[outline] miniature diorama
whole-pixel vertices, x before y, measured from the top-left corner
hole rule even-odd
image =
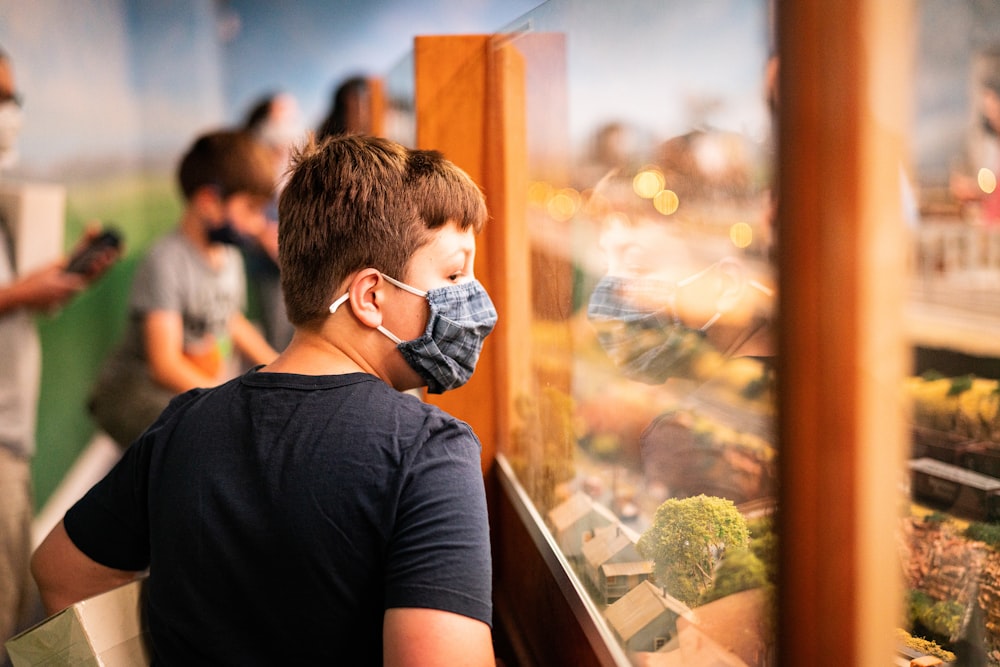
[[[556,1],[524,24],[539,32],[571,29],[566,38],[577,47],[560,67],[534,62],[531,49],[524,49],[526,123],[529,161],[526,212],[531,255],[529,288],[531,383],[515,405],[506,457],[562,554],[633,665],[776,665],[775,606],[779,543],[776,523],[781,451],[775,433],[776,352],[774,341],[779,283],[773,259],[780,250],[779,193],[774,192],[777,60],[768,46],[767,3],[744,3],[739,23],[733,3],[703,3],[732,14],[731,30],[705,31],[697,11],[658,21],[624,17],[570,21],[572,9]],[[896,639],[898,664],[1000,664],[1000,385],[1000,361],[991,373],[920,366],[899,390],[908,415],[913,450],[885,480],[900,487],[899,562],[886,562],[886,577],[903,574],[907,596]],[[911,238],[912,291],[906,307],[907,327],[915,350],[966,349],[983,359],[1000,360],[996,295],[1000,285],[1000,233],[990,217],[1000,153],[989,115],[1000,104],[1000,50],[958,39],[949,47],[969,52],[954,58],[936,57],[923,26],[938,25],[942,8],[918,2],[917,128],[912,164],[899,165],[899,190],[885,194],[903,200],[900,228]],[[1000,11],[957,2],[947,9],[978,25],[1000,25]],[[639,31],[625,40],[615,38],[618,23]],[[953,130],[971,125],[970,146]],[[967,86],[968,109],[953,113]],[[582,45],[608,43],[619,49],[590,49]]]

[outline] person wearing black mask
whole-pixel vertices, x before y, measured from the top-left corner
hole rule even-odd
[[[195,141],[179,164],[178,181],[186,203],[177,228],[156,242],[139,265],[132,283],[125,336],[106,362],[91,395],[90,409],[98,424],[122,447],[127,447],[160,414],[172,397],[193,387],[212,387],[242,371],[237,352],[250,364],[268,363],[278,355],[243,313],[247,294],[243,258],[237,246],[243,238],[257,234],[266,223],[265,209],[274,191],[275,179],[266,151],[243,131],[217,131],[203,135]]]

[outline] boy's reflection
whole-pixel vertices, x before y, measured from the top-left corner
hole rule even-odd
[[[699,369],[698,360],[708,352],[716,360],[737,356],[768,357],[771,353],[771,343],[767,324],[772,291],[758,280],[748,275],[747,266],[731,255],[709,261],[669,223],[646,219],[633,223],[612,215],[606,222],[600,241],[608,266],[606,274],[601,278],[590,296],[587,314],[602,347],[628,378],[649,383],[662,383],[672,377],[696,379],[707,369]]]
[[[772,382],[770,321],[774,292],[766,285],[765,270],[737,257],[729,238],[708,235],[676,219],[646,215],[619,199],[618,204],[593,216],[601,221],[599,245],[607,267],[588,298],[587,317],[603,350],[626,378],[651,385],[664,384],[664,391],[676,395],[675,406],[652,420],[639,439],[641,462],[648,492],[659,499],[704,494],[725,497],[739,503],[771,496],[773,489],[770,388]]]

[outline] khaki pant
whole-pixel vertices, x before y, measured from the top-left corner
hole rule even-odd
[[[22,627],[35,607],[37,592],[29,570],[30,557],[32,548],[31,533],[33,509],[30,461],[13,453],[5,447],[0,446],[0,665],[6,660],[6,650],[3,644]]]

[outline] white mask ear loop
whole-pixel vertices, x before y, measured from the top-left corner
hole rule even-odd
[[[330,314],[334,314],[349,298],[349,293],[346,293],[334,301],[329,307]],[[380,325],[376,327],[376,329],[391,340],[398,345],[404,342],[381,325]]]
[[[420,297],[424,298],[427,296],[427,292],[420,290],[395,279],[385,274],[381,274],[384,279],[391,284],[403,290]]]
[[[338,310],[341,305],[347,301],[349,297],[349,293],[346,293],[340,297],[333,302],[329,307],[329,311],[332,315]]]
[[[420,290],[395,279],[385,274],[380,274],[387,282],[403,290],[422,298],[427,298],[427,292]],[[347,301],[349,297],[349,293],[345,293],[331,304],[328,311],[333,314],[338,310],[340,306]]]
[[[721,263],[715,261],[714,263],[690,276],[680,280],[675,283],[677,288],[683,287],[692,283],[704,276]],[[711,326],[715,324],[722,315],[721,311],[717,309],[715,313],[710,317],[708,321],[697,330],[703,332],[707,331]],[[677,316],[675,309],[675,318],[679,319]]]
[[[427,292],[420,290],[395,279],[383,273],[381,275],[386,281],[402,290],[422,298],[427,298]],[[380,324],[376,329],[398,345],[403,343],[404,341],[384,328]]]

